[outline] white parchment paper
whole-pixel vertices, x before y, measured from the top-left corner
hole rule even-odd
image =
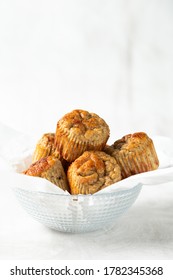
[[[46,192],[60,194],[64,194],[69,195],[69,193],[64,191],[45,179],[42,178],[27,176],[20,173],[27,168],[31,163],[31,159],[37,140],[33,137],[26,135],[20,133],[10,128],[0,124],[0,168],[4,172],[6,173],[8,182],[10,187],[16,188],[20,188],[33,191],[40,192]],[[98,192],[94,195],[107,192],[111,192],[122,189],[128,189],[133,187],[140,183],[144,185],[153,185],[173,181],[173,140],[169,138],[160,136],[152,136],[153,141],[160,161],[160,165],[158,170],[148,172],[135,175],[116,183]]]

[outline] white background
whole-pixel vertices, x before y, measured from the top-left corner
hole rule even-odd
[[[173,105],[173,0],[52,0],[48,1],[28,0],[0,0],[0,122],[18,130],[34,136],[50,131],[55,131],[57,120],[66,113],[77,108],[85,109],[98,114],[106,120],[110,127],[111,133],[110,141],[129,133],[137,131],[145,131],[150,135],[161,135],[173,138]],[[49,230],[29,217],[17,203],[6,182],[6,175],[1,172],[0,207],[0,259],[111,259],[173,259],[173,231],[172,216],[173,210],[172,193],[172,184],[144,187],[140,196],[136,203],[112,230],[92,233],[82,235],[65,234]]]
[[[172,124],[173,120],[172,106],[173,102],[173,2],[169,0],[77,0],[52,0],[48,1],[28,0],[0,0],[0,121],[12,127],[30,134],[39,135],[48,131],[55,131],[57,120],[66,113],[76,108],[81,108],[98,114],[106,120],[110,127],[112,140],[125,134],[137,131],[145,131],[153,135],[173,136]]]

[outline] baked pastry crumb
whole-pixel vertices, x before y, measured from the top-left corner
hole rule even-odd
[[[60,160],[52,156],[48,156],[48,157],[43,158],[30,165],[28,169],[23,172],[23,174],[31,176],[34,176],[44,178],[48,180],[65,191],[65,190],[69,191],[69,187],[65,172],[64,171],[62,164]]]
[[[94,113],[90,113],[87,111],[77,109],[72,111],[73,112],[68,113],[64,116],[58,121],[55,136],[55,145],[57,150],[59,151],[63,158],[69,162],[73,162],[77,158],[85,151],[90,150],[102,150],[104,147],[109,137],[110,132],[109,127],[105,121],[100,117]]]
[[[71,191],[71,194],[92,194],[112,184],[121,180],[121,171],[119,166],[114,158],[107,154],[101,151],[86,151],[71,164],[68,170],[67,175]]]
[[[55,133],[46,133],[42,135],[42,136],[39,140],[36,145],[36,147],[34,151],[32,159],[32,163],[33,163],[41,159],[42,158],[46,157],[53,154],[55,150],[54,144],[55,138]]]
[[[126,135],[113,143],[112,148],[115,150],[110,150],[110,154],[116,159],[118,164],[120,165],[122,174],[122,178],[126,178],[132,175],[157,169],[159,166],[159,160],[152,140],[146,133],[142,132],[137,132],[135,133]]]

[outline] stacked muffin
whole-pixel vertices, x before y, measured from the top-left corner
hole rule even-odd
[[[96,114],[81,110],[75,110],[65,115],[58,121],[55,133],[48,133],[44,134],[37,144],[33,156],[33,164],[23,173],[32,176],[37,176],[45,178],[61,188],[73,194],[92,194],[108,186],[132,175],[157,169],[159,165],[159,161],[154,146],[153,141],[143,132],[125,135],[122,139],[117,140],[111,145],[106,144],[109,138],[110,132],[108,124],[102,118]]]

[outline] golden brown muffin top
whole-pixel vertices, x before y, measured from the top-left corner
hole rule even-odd
[[[137,133],[129,134],[128,134],[124,136],[120,139],[114,142],[115,143],[111,146],[115,149],[118,150],[131,150],[131,151],[136,148],[137,148],[142,145],[146,145],[148,142],[152,142],[152,141],[148,136],[146,133],[142,132],[135,132]]]
[[[88,113],[90,112],[84,110],[76,109],[69,113],[68,113],[61,118],[58,123],[57,127],[58,127],[62,128],[65,133],[67,132],[72,137],[76,138],[77,135],[78,142],[79,141],[84,141],[97,142],[95,141],[101,142],[100,139],[104,139],[109,137],[109,127],[105,121],[96,114],[94,113]]]
[[[70,185],[72,194],[76,194],[80,193],[83,194],[92,194],[120,180],[121,180],[121,173],[120,168],[115,160],[116,159],[101,151],[86,151],[70,165],[67,175],[69,180]]]
[[[44,147],[46,147],[52,149],[54,145],[55,137],[55,133],[45,133],[38,142],[37,145]]]
[[[32,164],[31,164],[29,168],[22,173],[28,175],[33,176],[37,176],[39,177],[45,172],[52,166],[54,165],[57,160],[59,161],[58,159],[52,156],[48,156],[46,157],[41,159]]]
[[[58,159],[63,160],[59,152],[55,147],[54,142],[55,144],[55,133],[45,133],[37,143],[35,150],[33,154],[32,161],[33,163],[44,157],[51,155]]]

